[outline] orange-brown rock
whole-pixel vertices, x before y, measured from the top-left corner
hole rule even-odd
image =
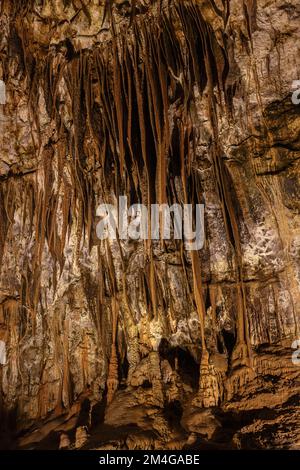
[[[2,0],[0,6],[0,325],[1,357],[0,372],[0,448],[170,449],[237,448],[299,448],[299,363],[294,345],[300,337],[300,220],[299,216],[300,108],[298,100],[300,15],[298,0],[160,0],[112,1]],[[127,195],[128,203],[205,204],[205,244],[200,251],[188,252],[182,240],[99,240],[96,233],[98,204],[116,204],[119,195]]]

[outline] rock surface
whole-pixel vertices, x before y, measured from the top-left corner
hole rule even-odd
[[[272,448],[299,448],[299,365],[292,361],[292,343],[300,337],[300,226],[299,209],[300,105],[292,104],[293,80],[300,80],[300,9],[298,0],[160,0],[113,1],[95,0],[2,0],[0,7],[0,78],[5,84],[6,101],[0,105],[0,264],[0,339],[6,346],[6,363],[0,365],[1,448],[42,448],[77,447],[93,449]],[[201,251],[185,251],[181,240],[151,241],[116,240],[100,241],[96,235],[96,207],[103,202],[114,204],[125,193],[129,203],[205,203],[205,244]]]

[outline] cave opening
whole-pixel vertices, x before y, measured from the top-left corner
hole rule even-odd
[[[124,358],[119,367],[119,389],[125,389],[127,385],[126,383],[128,375],[129,367],[129,363],[126,355],[125,354]]]
[[[151,382],[147,379],[145,380],[144,380],[141,386],[144,389],[148,389],[152,388],[152,386]]]
[[[183,348],[178,346],[172,347],[168,341],[164,338],[160,341],[159,350],[160,358],[168,361],[174,371],[176,369],[183,382],[190,385],[195,390],[198,386],[200,374],[199,365],[196,361],[193,356],[187,348]]]
[[[78,427],[79,426],[84,426],[88,425],[89,421],[89,416],[91,407],[91,403],[89,399],[86,398],[82,403],[81,406],[77,422]]]
[[[104,423],[106,404],[107,404],[106,399],[106,395],[105,395],[100,402],[96,403],[92,408],[91,415],[91,427],[92,429],[98,425]]]
[[[0,396],[0,450],[9,449],[13,443],[15,439],[17,432],[17,409],[16,407],[9,411],[4,409],[1,398]]]
[[[173,400],[166,404],[164,408],[164,414],[169,424],[172,428],[180,426],[180,422],[183,414],[183,409],[181,404],[179,400]]]
[[[235,334],[231,332],[224,329],[222,331],[222,335],[224,342],[225,346],[229,356],[231,356],[232,353],[235,346],[236,341]]]
[[[224,344],[220,337],[219,336],[218,334],[217,339],[217,348],[219,353],[222,354],[224,353]]]

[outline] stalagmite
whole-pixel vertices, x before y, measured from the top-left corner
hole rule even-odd
[[[62,449],[67,449],[69,448],[71,443],[70,442],[69,436],[66,434],[62,433],[60,437],[60,440],[59,449],[64,450]]]
[[[75,444],[75,448],[78,449],[82,447],[86,442],[88,438],[88,435],[86,426],[79,426],[81,427],[77,427],[76,431]]]
[[[119,383],[118,358],[117,356],[116,343],[117,328],[118,316],[117,307],[115,299],[113,299],[112,308],[112,341],[111,351],[107,379],[107,404],[110,404],[118,387]]]

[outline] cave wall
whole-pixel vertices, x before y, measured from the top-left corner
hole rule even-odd
[[[104,402],[104,420],[109,426],[136,425],[141,432],[153,431],[152,446],[177,445],[180,449],[193,434],[211,438],[223,422],[216,414],[282,407],[299,391],[298,368],[291,361],[291,344],[299,335],[300,310],[299,151],[300,107],[291,102],[292,82],[300,77],[299,50],[299,6],[296,0],[166,1],[6,1],[1,2],[0,78],[6,83],[6,104],[0,106],[0,207],[2,224],[0,234],[0,338],[7,346],[7,363],[0,366],[1,388],[1,412],[3,429],[28,432],[18,443],[39,442],[50,432],[75,428],[84,401],[91,403],[86,425],[91,426],[93,408]],[[113,240],[100,242],[96,235],[96,208],[101,202],[114,203],[125,193],[130,203],[203,203],[205,207],[205,243],[202,250],[187,252],[180,240],[154,241]],[[271,445],[292,441],[296,420],[292,406],[288,410],[289,436],[274,437]],[[176,407],[182,409],[175,425],[165,412]],[[236,445],[243,445],[243,435],[256,430],[241,429],[235,436]],[[132,436],[126,446],[143,446]],[[254,445],[266,445],[262,437]]]

